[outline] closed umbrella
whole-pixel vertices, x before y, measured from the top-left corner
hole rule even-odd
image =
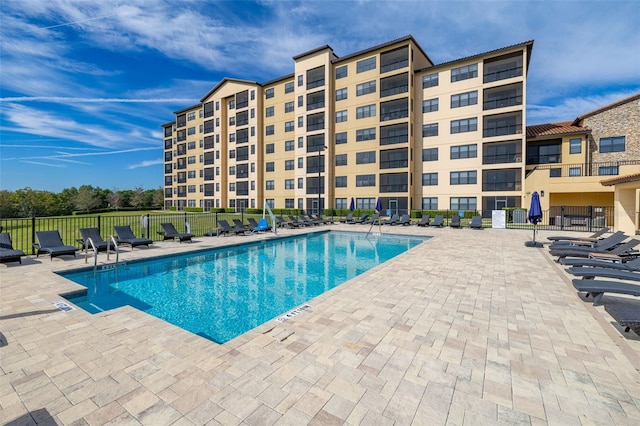
[[[380,197],[378,197],[376,205],[376,210],[379,214],[382,210],[382,202]]]
[[[524,244],[529,247],[542,247],[542,244],[536,243],[535,239],[536,229],[536,225],[541,222],[542,218],[542,211],[538,192],[536,190],[532,195],[530,207],[528,217],[529,222],[534,225],[533,232],[533,241],[530,241]]]
[[[352,196],[350,203],[350,207],[349,208],[351,212],[352,210],[352,213],[355,209],[355,202],[353,197]]]

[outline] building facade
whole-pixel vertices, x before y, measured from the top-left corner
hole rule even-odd
[[[373,209],[379,197],[384,209],[400,213],[416,209],[487,210],[521,206],[526,198],[524,188],[526,173],[526,78],[533,40],[441,64],[434,64],[412,36],[408,36],[338,58],[329,45],[293,57],[293,73],[262,83],[226,78],[204,95],[200,103],[176,112],[174,120],[164,124],[165,208],[261,208],[265,202],[275,208],[297,208],[313,213],[327,209],[348,209],[352,197],[357,209]]]

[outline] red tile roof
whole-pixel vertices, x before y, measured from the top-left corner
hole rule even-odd
[[[589,132],[589,129],[584,127],[574,125],[572,121],[566,121],[564,122],[550,123],[528,126],[526,130],[527,138],[535,138],[545,136],[559,135],[581,133],[585,133]]]
[[[640,181],[640,173],[634,173],[629,175],[621,176],[617,176],[601,180],[600,183],[604,186],[612,186],[618,184],[627,183],[629,182]]]

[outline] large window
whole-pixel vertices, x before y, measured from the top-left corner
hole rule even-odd
[[[507,135],[518,134],[522,133],[522,112],[514,112],[516,113],[503,114],[488,116],[484,116],[483,135],[485,137],[490,137]]]
[[[408,148],[399,148],[398,149],[384,150],[380,151],[380,169],[400,168],[404,168],[408,166]]]
[[[615,166],[611,165],[613,166],[600,166],[598,171],[600,176],[607,175],[618,175],[619,173],[619,168],[616,164]]]
[[[450,197],[450,210],[477,210],[477,202],[476,197]]]
[[[386,145],[404,143],[408,142],[408,123],[405,122],[387,126],[380,126],[380,145]]]
[[[508,141],[483,144],[483,164],[497,164],[517,162],[522,161],[522,142],[519,140],[511,140],[513,141]]]
[[[356,187],[371,187],[376,185],[376,175],[374,174],[368,174],[364,175],[357,175],[356,178]]]
[[[380,174],[380,182],[379,189],[380,193],[404,192],[408,192],[408,173],[403,172],[401,173],[386,173]]]
[[[376,82],[374,79],[373,81],[365,82],[366,83],[357,84],[356,89],[356,96],[360,96],[376,92]]]
[[[290,189],[295,189],[295,180],[293,179],[285,179],[285,189],[289,190]]]
[[[465,145],[452,146],[450,149],[450,159],[477,158],[477,144],[469,144]]]
[[[325,141],[325,137],[324,133],[320,133],[322,134],[312,135],[307,137],[307,152],[319,152],[324,150]]]
[[[477,184],[477,171],[458,171],[456,172],[450,172],[450,184],[454,185]]]
[[[477,64],[472,64],[466,66],[455,68],[451,70],[451,82],[454,82],[474,78],[478,76]]]
[[[438,148],[426,148],[422,150],[422,160],[423,162],[428,161],[438,161]]]
[[[408,117],[408,98],[404,98],[380,103],[380,121],[385,121],[397,119],[404,118]]]
[[[518,105],[522,105],[523,101],[523,95],[522,82],[510,85],[497,87],[484,90],[483,103],[483,109],[488,110]]]
[[[425,137],[429,137],[438,136],[438,123],[433,123],[429,124],[424,124],[422,130],[422,136]]]
[[[569,150],[570,154],[580,154],[581,152],[582,142],[581,138],[571,138],[569,141]]]
[[[617,137],[609,137],[600,139],[600,146],[599,151],[600,153],[621,152],[625,152],[625,136],[619,136]]]
[[[422,176],[422,185],[425,186],[437,186],[438,184],[438,173],[434,172],[430,172],[432,173],[423,173]]]
[[[357,68],[355,72],[360,73],[375,69],[376,67],[376,56],[369,58],[357,62]]]
[[[213,101],[212,101],[204,104],[203,109],[204,107],[204,118],[212,117],[214,114],[214,109],[213,111],[214,104],[213,106]]]
[[[439,82],[439,77],[438,73],[433,73],[435,74],[430,74],[423,76],[422,81],[422,85],[423,89],[426,88],[438,86]]]
[[[360,152],[356,153],[356,164],[371,164],[376,162],[376,152],[374,151],[371,151],[367,152]]]
[[[451,134],[455,134],[460,133],[476,131],[477,129],[477,118],[467,118],[469,119],[452,120],[450,124],[451,128],[450,129]]]
[[[505,79],[523,75],[523,57],[522,52],[517,52],[512,54],[506,55],[500,57],[488,59],[484,61],[484,71],[483,82],[486,83]]]
[[[376,114],[376,106],[374,103],[373,105],[369,105],[360,107],[357,107],[356,112],[356,119],[360,119],[370,117],[374,117]]]
[[[240,109],[248,107],[248,103],[249,97],[248,90],[246,90],[242,92],[236,93],[235,97],[236,107],[238,109]]]
[[[243,143],[247,143],[249,140],[249,133],[247,128],[243,128],[245,129],[241,129],[236,132],[236,143],[240,144]]]
[[[408,92],[408,73],[405,72],[400,74],[387,77],[380,79],[380,97],[386,97]]]
[[[313,110],[315,109],[324,108],[325,104],[325,94],[324,90],[322,90],[317,92],[311,93],[307,95],[307,111]]]
[[[522,190],[521,179],[522,170],[518,168],[514,169],[486,170],[482,171],[482,191],[518,191]]]
[[[408,46],[404,46],[393,50],[381,53],[380,58],[380,72],[383,73],[406,67],[408,66]]]
[[[356,140],[357,142],[370,140],[375,140],[376,136],[376,129],[374,128],[370,128],[366,129],[361,129],[356,131]]]
[[[425,210],[438,210],[438,198],[436,197],[423,197],[422,200],[422,209]]]
[[[323,112],[319,113],[313,114],[307,116],[307,131],[311,132],[312,131],[321,130],[325,128],[325,124],[324,113]]]
[[[561,163],[561,146],[562,142],[560,138],[542,143],[531,143],[527,144],[527,154],[526,165]]]
[[[423,101],[422,110],[423,113],[426,113],[438,111],[439,103],[439,99],[437,98],[433,98],[435,99],[431,99],[425,100]]]
[[[463,93],[451,95],[451,108],[455,108],[462,107],[470,105],[474,105],[477,104],[478,98],[477,91],[472,91]]]

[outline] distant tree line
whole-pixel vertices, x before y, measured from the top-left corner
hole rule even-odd
[[[143,209],[158,209],[163,207],[164,201],[164,193],[162,189],[146,190],[140,187],[130,190],[110,190],[88,185],[83,185],[78,188],[66,188],[60,193],[25,188],[14,191],[0,190],[0,218],[56,216],[69,215],[75,212],[90,212],[96,210],[128,208]]]

